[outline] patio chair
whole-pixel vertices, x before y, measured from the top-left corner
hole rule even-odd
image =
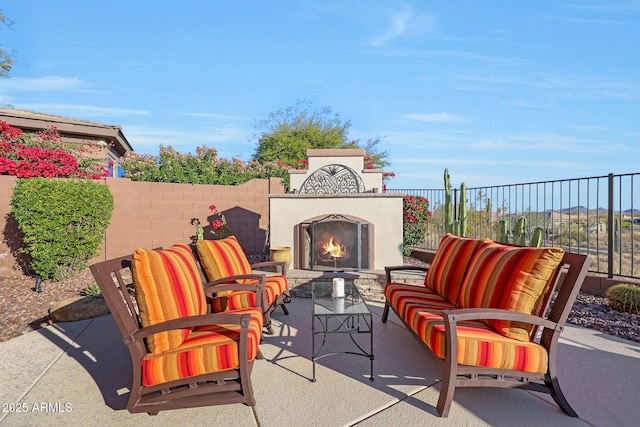
[[[210,313],[206,297],[212,293],[211,287],[204,289],[201,284],[199,271],[191,249],[184,243],[162,250],[137,249],[134,254],[90,265],[90,269],[109,307],[131,356],[133,372],[132,384],[127,408],[130,413],[146,412],[153,416],[162,410],[232,403],[243,403],[249,406],[256,405],[250,378],[254,360],[262,357],[259,348],[263,325],[262,310],[256,307],[222,313]],[[221,285],[235,290],[253,289],[260,304],[260,285]]]
[[[287,316],[288,311],[284,303],[291,302],[286,274],[286,262],[272,261],[250,264],[244,251],[234,235],[220,240],[197,240],[196,245],[197,253],[208,281],[218,283],[255,283],[261,278],[265,280],[264,292],[262,296],[262,307],[264,319],[264,325],[269,335],[274,333],[271,324],[271,314],[280,306]],[[212,305],[214,312],[221,312],[249,307],[256,306],[255,294],[250,292],[234,290],[230,291],[220,291],[215,294]],[[252,271],[267,267],[274,268],[280,267],[280,274],[268,275],[264,273],[254,274]]]

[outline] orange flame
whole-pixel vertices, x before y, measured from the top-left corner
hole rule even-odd
[[[346,253],[346,247],[340,245],[335,243],[333,237],[331,237],[328,243],[324,244],[322,247],[324,253],[336,258],[344,256]]]

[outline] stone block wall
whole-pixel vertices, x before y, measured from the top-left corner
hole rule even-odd
[[[189,242],[196,231],[190,224],[191,218],[198,218],[205,230],[205,238],[211,238],[211,213],[208,206],[214,205],[226,216],[229,226],[249,255],[263,254],[269,223],[269,194],[284,194],[284,188],[279,178],[257,179],[238,186],[181,184],[138,182],[120,178],[108,178],[100,181],[109,187],[114,199],[114,212],[99,254],[92,262],[105,260],[131,253],[138,247],[166,247],[178,242]],[[0,176],[0,278],[23,274],[17,267],[18,261],[17,249],[21,243],[21,238],[15,222],[10,214],[10,201],[17,178],[9,176]]]

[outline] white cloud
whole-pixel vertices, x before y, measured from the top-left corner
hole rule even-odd
[[[436,17],[426,14],[415,15],[411,7],[405,7],[404,9],[391,13],[388,19],[388,25],[382,34],[370,38],[369,43],[374,47],[382,47],[387,45],[395,39],[408,33],[423,32],[432,28]]]
[[[199,129],[175,129],[141,126],[129,126],[123,125],[123,131],[136,152],[158,155],[159,145],[171,146],[180,152],[185,152],[195,153],[197,146],[204,146],[217,149],[220,157],[226,158],[239,157],[245,160],[253,154],[254,147],[248,140],[251,130],[235,127],[206,127]]]
[[[50,76],[45,76],[36,78],[13,78],[0,80],[0,91],[5,92],[32,92],[55,91],[89,91],[87,83],[81,79],[76,77]]]
[[[67,116],[80,119],[91,117],[95,118],[106,117],[146,116],[150,115],[150,111],[107,107],[102,107],[89,105],[73,104],[51,103],[39,103],[37,104],[18,104],[15,108],[25,109],[50,114],[54,114]]]
[[[412,120],[423,122],[435,123],[437,122],[441,123],[448,122],[467,122],[469,119],[450,113],[433,113],[423,114],[419,113],[405,114],[402,117]]]
[[[201,118],[229,121],[241,121],[247,119],[243,116],[231,115],[228,114],[210,113],[194,112],[192,113],[183,113],[185,116]]]
[[[390,19],[391,21],[389,26],[384,33],[378,36],[371,38],[370,43],[372,46],[377,47],[383,46],[393,39],[394,39],[403,34],[406,30],[408,22],[411,20],[413,14],[409,7],[399,12],[393,13]]]
[[[525,134],[523,135],[509,135],[497,137],[482,138],[475,141],[470,141],[467,145],[468,148],[478,151],[491,152],[514,153],[518,152],[525,153],[530,153],[534,151],[546,153],[563,153],[565,152],[573,154],[577,153],[609,156],[627,151],[633,148],[627,144],[619,143],[615,141],[590,138],[576,137],[553,134]]]

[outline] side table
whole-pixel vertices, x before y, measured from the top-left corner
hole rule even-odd
[[[332,297],[333,286],[331,282],[312,282],[312,351],[313,375],[312,382],[316,382],[316,361],[324,357],[337,354],[346,354],[357,355],[369,358],[370,362],[370,380],[374,381],[373,370],[373,329],[372,316],[370,311],[353,282],[345,282],[345,297]],[[326,342],[327,336],[334,334],[348,334],[352,342],[357,350],[336,352],[322,353],[322,349]],[[359,334],[369,334],[369,350],[364,349],[362,345],[357,342],[354,337]],[[316,340],[317,336],[322,336],[322,341],[316,350]]]

